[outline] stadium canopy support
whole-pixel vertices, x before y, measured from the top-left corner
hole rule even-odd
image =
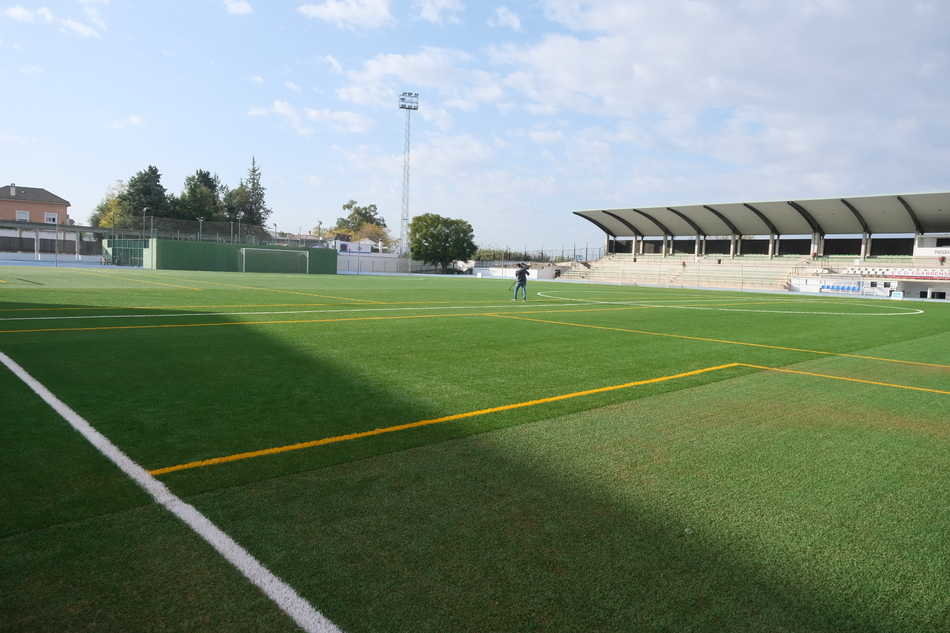
[[[595,224],[611,237],[630,238],[634,240],[633,254],[643,253],[643,240],[662,240],[662,254],[669,255],[673,250],[674,240],[686,238],[695,239],[694,253],[697,257],[705,253],[706,242],[710,235],[730,239],[730,257],[742,255],[743,239],[768,237],[770,256],[781,254],[781,239],[811,233],[811,254],[823,255],[826,236],[861,235],[861,257],[870,257],[872,238],[876,236],[914,236],[950,233],[950,192],[929,193],[870,196],[841,196],[824,199],[799,199],[778,201],[672,205],[655,207],[635,207],[574,211],[578,215]]]

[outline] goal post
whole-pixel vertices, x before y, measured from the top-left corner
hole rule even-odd
[[[261,248],[241,248],[241,272],[264,273],[299,273],[306,274],[310,272],[310,253],[302,250],[265,249]]]

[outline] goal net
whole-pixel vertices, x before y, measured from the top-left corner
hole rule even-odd
[[[304,251],[271,249],[241,248],[241,271],[259,273],[309,273],[309,252]]]

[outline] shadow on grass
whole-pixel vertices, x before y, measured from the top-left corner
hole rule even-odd
[[[480,426],[446,425],[183,473],[165,479],[178,492],[196,492],[248,485],[195,497],[198,506],[351,633],[366,631],[886,631],[857,606],[837,603],[796,576],[767,566],[782,562],[749,560],[750,552],[688,535],[689,528],[659,506],[619,506],[592,486],[557,475],[557,453],[501,450],[490,438],[418,448],[430,457],[413,461],[414,452],[397,451],[499,426],[539,419],[502,415]],[[356,331],[303,331],[299,327],[239,325],[0,334],[0,347],[146,468],[379,427],[379,421],[414,421],[447,413],[377,381],[359,363],[347,362],[343,337],[372,335],[371,326],[350,325]],[[21,480],[46,478],[44,500],[32,499],[29,485],[15,487],[14,512],[4,528],[15,532],[132,508],[143,503],[142,495],[121,484],[86,476],[77,465],[101,459],[71,439],[61,420],[29,413],[16,420],[34,425],[29,434],[7,428],[1,431],[22,453],[12,468]],[[155,310],[156,318],[122,319],[120,324],[225,323],[226,316],[172,317]],[[113,320],[76,319],[68,321],[5,322],[2,328],[103,327]],[[66,480],[70,502],[58,503],[55,486]],[[391,454],[321,472],[314,469],[382,454]],[[410,365],[412,350],[382,360]],[[37,476],[35,463],[56,463]],[[428,345],[451,345],[451,341],[434,339]],[[289,477],[275,477],[308,470],[316,472]],[[82,493],[92,501],[81,507]]]

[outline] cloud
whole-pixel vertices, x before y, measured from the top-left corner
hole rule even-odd
[[[356,28],[369,29],[382,27],[392,22],[393,18],[390,11],[390,0],[326,0],[318,4],[305,4],[298,6],[297,11],[306,17],[312,19],[317,19],[334,24],[340,28]]]
[[[100,7],[106,6],[110,4],[110,0],[80,0],[83,12],[87,20],[97,29],[103,32],[107,30],[107,25],[100,11]]]
[[[373,120],[357,113],[346,111],[335,111],[323,109],[308,109],[304,111],[308,120],[328,122],[333,127],[339,130],[354,133],[364,133],[373,127]]]
[[[429,95],[423,94],[422,109],[426,107],[425,99],[440,100],[445,107],[463,110],[472,110],[480,104],[500,101],[504,94],[501,79],[497,74],[474,67],[477,60],[467,53],[461,51],[434,47],[425,47],[420,52],[411,54],[380,54],[366,61],[361,68],[346,73],[347,82],[337,93],[342,100],[365,105],[388,106],[395,105],[397,96],[402,90],[417,89],[430,89]]]
[[[339,74],[343,74],[343,68],[341,64],[334,56],[330,55],[325,55],[322,59],[330,68],[334,73]]]
[[[110,0],[80,0],[80,5],[86,18],[92,25],[70,18],[58,18],[48,7],[41,7],[34,10],[18,5],[5,9],[2,14],[8,18],[19,22],[56,25],[64,32],[69,32],[84,38],[100,38],[102,33],[106,30],[106,24],[101,15],[100,7],[108,4]]]
[[[132,114],[131,115],[115,121],[110,125],[114,129],[123,129],[131,127],[136,127],[140,126],[144,123],[144,119],[140,115]]]
[[[247,78],[249,82],[250,81],[254,83],[261,84],[265,81],[264,77],[258,74],[255,75],[252,75]]]
[[[441,130],[445,131],[451,128],[454,122],[452,115],[444,108],[437,108],[429,107],[422,109],[419,113],[425,121],[432,123]]]
[[[248,15],[254,12],[252,5],[245,0],[224,0],[224,4],[227,12],[232,15]]]
[[[460,0],[414,0],[413,4],[417,11],[420,19],[436,24],[451,23],[460,23],[459,15],[464,9],[464,3]]]
[[[35,75],[42,74],[46,70],[41,66],[33,64],[29,64],[21,66],[18,70],[21,74],[28,75]]]
[[[3,11],[3,15],[11,19],[21,22],[35,22],[35,16],[34,12],[19,5],[15,5],[15,6],[7,8]]]
[[[950,46],[940,25],[946,23],[946,9],[939,3],[918,3],[913,10],[900,10],[886,0],[818,0],[792,4],[747,0],[741,3],[684,2],[634,3],[622,0],[542,0],[544,14],[563,28],[530,43],[489,48],[489,57],[502,79],[507,101],[534,115],[557,116],[565,145],[572,147],[573,190],[591,206],[637,203],[814,195],[942,188],[947,179],[936,166],[950,154],[950,122],[939,114],[950,102],[949,84],[932,80],[950,69]],[[610,123],[597,131],[576,129],[580,118],[592,115]],[[702,34],[727,31],[731,36],[711,43]],[[555,163],[541,163],[562,179],[570,175]],[[901,94],[899,101],[880,97],[889,94]],[[525,138],[540,141],[536,132]]]
[[[313,130],[306,125],[301,114],[296,107],[285,101],[280,100],[276,100],[268,107],[263,108],[259,107],[252,108],[248,111],[249,116],[258,117],[269,116],[273,115],[282,118],[300,135],[307,135],[312,134]]]
[[[547,144],[559,142],[564,139],[561,131],[557,130],[534,129],[528,132],[527,134],[530,139],[536,143],[541,144]]]
[[[297,93],[300,93],[302,89],[300,86],[292,81],[284,81],[284,85],[287,89]]]
[[[488,20],[489,25],[496,28],[509,28],[515,31],[521,31],[521,21],[518,15],[505,6],[502,6],[495,9],[494,13]]]
[[[353,133],[362,133],[368,131],[374,123],[368,118],[353,112],[306,108],[301,110],[286,101],[276,100],[268,107],[262,108],[258,107],[250,109],[248,114],[255,117],[276,116],[285,120],[297,134],[304,136],[310,135],[315,131],[307,122],[320,122],[327,123],[335,129]]]
[[[60,22],[61,27],[65,30],[85,38],[100,38],[101,36],[97,30],[87,24],[71,19],[62,19]]]

